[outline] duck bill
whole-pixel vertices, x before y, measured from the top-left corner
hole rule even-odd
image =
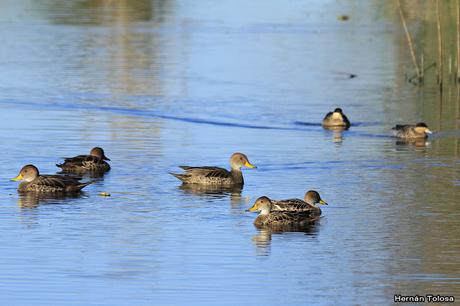
[[[246,163],[244,165],[245,167],[250,168],[257,168],[257,167],[253,165],[248,161],[246,161]]]
[[[322,205],[328,205],[328,203],[321,199],[318,203]]]
[[[431,130],[427,129],[424,131],[428,134],[433,134],[433,132]]]
[[[111,160],[107,157],[105,156],[104,155],[102,159],[108,161],[109,161]]]
[[[11,181],[19,181],[23,179],[23,178],[22,174],[19,174],[19,175],[11,179]]]
[[[258,211],[258,209],[257,205],[253,205],[253,206],[245,211],[250,212],[254,212]]]

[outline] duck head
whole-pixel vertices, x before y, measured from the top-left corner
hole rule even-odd
[[[432,131],[428,129],[427,125],[423,122],[418,122],[420,123],[417,123],[414,129],[416,134],[425,136],[426,135],[428,134],[432,134]]]
[[[105,156],[104,151],[102,148],[98,147],[94,147],[90,152],[90,155],[93,156],[97,157],[103,160],[107,160],[110,161],[110,159],[109,158]]]
[[[341,108],[337,108],[333,111],[332,118],[335,119],[343,120],[343,112]]]
[[[317,191],[313,190],[308,190],[304,197],[304,201],[309,204],[315,206],[319,204],[324,205],[329,205],[325,201],[321,199],[320,195]]]
[[[242,153],[235,153],[231,156],[230,160],[230,164],[232,169],[236,169],[238,170],[242,168],[243,167],[252,168],[256,168],[256,166],[252,165],[249,161],[246,155]]]
[[[39,171],[34,165],[28,164],[30,165],[27,165],[22,168],[19,173],[15,178],[11,179],[13,181],[23,181],[30,182],[32,181],[39,176]]]
[[[246,211],[253,212],[259,211],[260,213],[260,215],[266,215],[270,213],[272,207],[272,203],[270,199],[268,197],[264,196],[262,196],[257,199],[251,208],[250,208]]]

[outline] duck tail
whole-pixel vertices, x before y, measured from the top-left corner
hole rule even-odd
[[[94,181],[95,183],[94,179],[93,181],[85,182],[86,183],[81,183],[76,186],[78,190],[80,190],[89,185],[93,183]]]
[[[185,182],[188,177],[188,175],[183,174],[179,174],[170,172],[168,173],[170,174],[177,178],[183,182]]]
[[[62,168],[63,166],[63,164],[55,164],[57,167]]]

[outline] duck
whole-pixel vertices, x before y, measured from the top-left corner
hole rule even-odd
[[[178,166],[186,172],[182,174],[170,173],[170,174],[181,180],[183,184],[196,184],[207,185],[228,186],[243,185],[244,181],[241,169],[242,167],[253,168],[257,167],[251,164],[245,154],[237,152],[231,155],[230,162],[231,170],[229,171],[223,168],[208,166],[195,167],[187,166]]]
[[[418,124],[412,125],[408,124],[404,125],[396,125],[396,126],[392,128],[394,135],[398,138],[405,140],[427,139],[428,138],[428,134],[432,134],[432,132],[424,122],[419,122]]]
[[[31,164],[24,166],[16,177],[10,180],[15,181],[22,181],[18,188],[18,192],[33,192],[48,193],[71,194],[80,192],[83,188],[92,183],[93,182],[86,182],[84,183],[80,182],[80,178],[58,175],[40,175],[38,168],[35,166]]]
[[[287,211],[300,212],[298,211],[307,212],[311,212],[312,216],[321,216],[321,210],[317,205],[328,205],[328,203],[321,199],[320,194],[314,190],[310,190],[305,193],[304,200],[294,198],[296,199],[278,200],[272,200],[272,211]]]
[[[95,147],[91,150],[89,155],[80,155],[73,157],[69,158],[65,158],[64,163],[60,164],[56,164],[57,167],[61,168],[63,172],[74,173],[97,172],[103,173],[109,171],[111,168],[109,164],[105,161],[110,161],[109,157],[106,157],[103,149],[99,147]]]
[[[266,196],[262,196],[257,199],[252,207],[246,210],[250,212],[260,212],[256,219],[254,221],[254,225],[259,228],[262,227],[289,228],[293,228],[307,226],[318,219],[318,216],[316,212],[312,210],[300,210],[296,211],[280,210],[276,210],[276,203],[274,204],[272,200]]]
[[[327,113],[322,122],[323,127],[326,128],[338,128],[347,129],[349,128],[351,124],[347,117],[343,112],[341,108],[337,108],[332,112]]]

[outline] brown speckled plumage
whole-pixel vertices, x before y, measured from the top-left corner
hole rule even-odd
[[[257,227],[273,227],[280,228],[284,227],[289,228],[293,228],[306,226],[317,220],[318,215],[313,215],[308,212],[300,212],[278,211],[273,211],[267,215],[260,215],[255,219],[254,224]]]
[[[231,169],[230,171],[223,168],[204,166],[200,167],[180,166],[185,172],[184,174],[170,173],[170,174],[181,180],[185,184],[219,185],[222,186],[243,185],[244,181],[243,176],[240,168],[244,166],[251,168],[256,168],[251,163],[250,165],[248,158],[243,153],[234,153],[230,159]]]
[[[254,221],[254,225],[259,228],[267,227],[274,228],[281,230],[285,228],[286,230],[304,227],[310,224],[318,219],[321,212],[316,210],[309,209],[309,210],[288,211],[284,210],[276,210],[276,205],[267,197],[264,196],[257,199],[253,206],[248,211],[259,211],[260,213]]]
[[[60,164],[55,165],[59,167],[65,172],[74,173],[99,172],[103,173],[111,170],[110,165],[105,160],[111,160],[106,157],[102,148],[96,147],[91,150],[90,155],[80,155],[70,158],[65,159],[64,163]]]
[[[18,191],[23,192],[55,193],[77,193],[81,191],[81,189],[90,184],[92,182],[81,183],[79,178],[57,175],[40,175],[38,170],[35,166],[31,165],[25,165],[21,170],[18,176],[12,180],[18,180],[22,181],[18,187]]]
[[[305,193],[304,200],[299,199],[275,200],[271,200],[272,206],[270,211],[278,211],[309,212],[313,217],[313,215],[317,216],[321,215],[321,209],[317,205],[319,204],[324,205],[328,204],[322,200],[318,192],[314,190],[310,190]]]
[[[426,124],[422,122],[421,122],[414,125],[397,125],[391,129],[393,130],[395,136],[401,139],[406,140],[424,139],[428,138],[428,134],[432,133],[428,128]]]

